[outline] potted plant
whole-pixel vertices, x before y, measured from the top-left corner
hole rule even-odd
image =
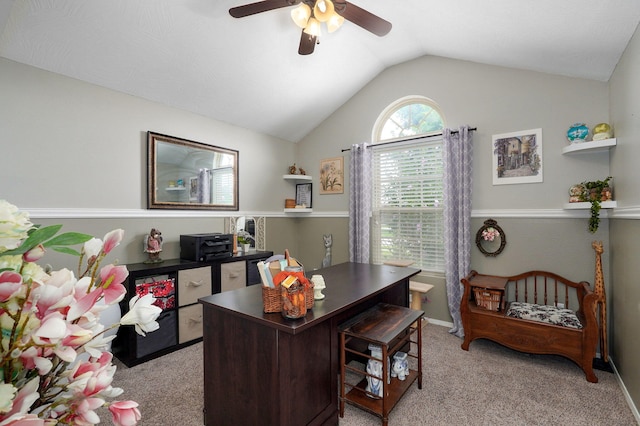
[[[609,183],[612,177],[610,176],[603,180],[591,181],[586,181],[581,184],[583,186],[584,190],[581,195],[581,200],[587,202],[591,203],[590,211],[591,215],[589,221],[589,230],[591,233],[595,233],[599,227],[600,219],[599,215],[602,201],[607,201],[612,199],[612,192]]]
[[[241,248],[244,253],[246,253],[250,250],[251,244],[251,240],[253,240],[253,238],[248,232],[244,231],[240,231],[239,233],[238,231],[237,241]]]

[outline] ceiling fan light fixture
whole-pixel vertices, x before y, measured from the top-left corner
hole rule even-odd
[[[335,31],[339,28],[341,27],[344,22],[344,17],[335,12],[334,12],[330,18],[326,23],[329,34]]]
[[[334,6],[331,0],[317,0],[313,9],[314,15],[317,20],[321,22],[327,22],[331,18],[335,11]]]
[[[304,28],[303,32],[310,35],[314,36],[317,38],[319,38],[321,34],[321,24],[316,18],[312,17],[310,18],[309,18],[307,26]]]
[[[304,3],[300,3],[300,5],[291,11],[291,15],[292,19],[297,26],[303,29],[307,27],[309,19],[311,15],[311,9],[308,5]]]

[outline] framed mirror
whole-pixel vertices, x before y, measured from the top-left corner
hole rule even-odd
[[[148,176],[148,209],[195,209],[218,210],[238,210],[238,151],[156,133],[149,131],[147,135],[148,162],[147,166]]]
[[[228,218],[227,228],[227,232],[234,234],[247,233],[254,239],[251,242],[251,247],[261,251],[266,250],[266,238],[265,233],[266,217],[241,216],[237,216]]]
[[[479,229],[476,235],[476,244],[479,250],[486,256],[496,256],[501,253],[506,245],[506,236],[502,228],[498,225],[496,221],[492,219],[484,220],[484,225]]]

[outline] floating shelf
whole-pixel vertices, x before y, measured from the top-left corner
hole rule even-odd
[[[572,144],[563,148],[562,153],[565,154],[580,152],[593,152],[604,151],[609,150],[612,146],[616,146],[617,142],[616,138],[606,139],[597,141],[581,142]]]
[[[311,208],[285,208],[284,211],[286,213],[310,213],[314,210]]]
[[[164,188],[168,191],[182,191],[186,190],[186,187],[166,187],[168,188]]]
[[[563,207],[565,209],[591,209],[591,202],[577,202],[575,203],[565,203]],[[606,201],[601,203],[601,208],[606,209],[617,208],[617,201]]]
[[[307,181],[311,181],[312,179],[312,177],[308,175],[297,175],[285,174],[287,175],[283,175],[283,179],[288,180]]]

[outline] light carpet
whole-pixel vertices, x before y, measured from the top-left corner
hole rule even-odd
[[[428,324],[423,329],[423,389],[419,390],[415,382],[391,413],[389,419],[389,426],[442,425],[518,425],[627,426],[637,424],[614,374],[596,370],[600,383],[588,383],[581,369],[571,361],[559,356],[522,354],[486,340],[478,340],[471,343],[469,352],[460,349],[461,339],[449,334],[446,327]],[[127,368],[116,359],[117,370],[113,385],[124,388],[125,392],[119,399],[130,399],[139,403],[143,418],[139,424],[143,426],[177,425],[186,426],[201,426],[203,422],[203,373],[202,342],[132,368]],[[365,426],[382,424],[379,418],[347,404],[344,417],[338,422],[342,426]],[[108,423],[109,414],[101,413],[101,417]],[[242,425],[241,418],[232,423]]]

